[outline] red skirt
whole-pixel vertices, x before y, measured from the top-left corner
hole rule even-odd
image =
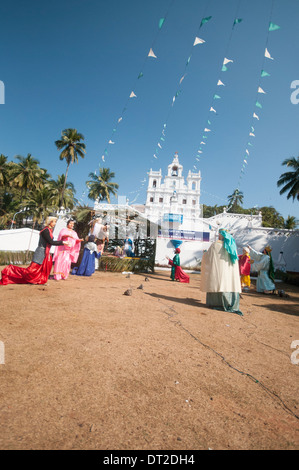
[[[190,282],[190,278],[188,274],[187,274],[182,270],[180,266],[176,266],[175,273],[175,279],[178,280],[183,283],[188,283]]]
[[[34,262],[31,263],[29,267],[25,268],[13,265],[9,265],[2,270],[2,280],[0,280],[0,285],[15,284],[46,284],[51,271],[52,265],[52,258],[47,249],[46,251],[47,253],[42,264],[41,265]]]

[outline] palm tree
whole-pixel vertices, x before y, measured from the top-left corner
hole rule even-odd
[[[75,218],[76,222],[76,231],[78,234],[80,238],[85,238],[88,234],[90,227],[90,223],[94,214],[93,210],[90,206],[86,205],[80,205],[76,206],[71,215]]]
[[[290,214],[285,221],[284,226],[285,229],[292,230],[296,229],[296,228],[298,224],[298,220],[293,216],[290,216]]]
[[[5,188],[6,188],[9,178],[9,165],[7,161],[7,157],[5,155],[1,154],[0,155],[0,187]]]
[[[21,198],[28,192],[42,187],[42,176],[44,171],[39,166],[39,162],[37,159],[33,158],[31,154],[27,154],[27,157],[25,157],[18,155],[15,158],[20,162],[12,166],[12,179],[16,186],[20,188],[21,192]]]
[[[282,174],[277,182],[277,187],[284,185],[280,191],[280,195],[288,192],[287,199],[293,198],[293,202],[296,198],[299,202],[299,155],[297,159],[294,157],[287,159],[283,161],[282,165],[286,165],[288,167],[293,168],[293,170]]]
[[[240,192],[239,189],[235,189],[233,193],[233,194],[228,196],[229,209],[233,212],[237,209],[238,206],[243,204],[243,196],[244,198],[243,192]]]
[[[55,144],[58,150],[63,150],[60,154],[60,160],[66,160],[67,166],[65,174],[65,183],[63,188],[60,202],[60,206],[62,205],[63,197],[68,174],[69,166],[74,163],[78,163],[78,155],[83,159],[86,152],[85,148],[86,148],[85,144],[80,141],[84,140],[84,136],[75,129],[70,128],[62,131],[61,136],[63,137],[60,139],[55,141]]]
[[[50,179],[46,182],[45,186],[51,190],[53,194],[53,199],[56,205],[58,209],[61,205],[65,208],[73,209],[73,208],[77,201],[74,195],[76,191],[75,190],[73,183],[69,182],[65,183],[65,175],[58,175],[57,180]]]
[[[91,199],[95,200],[99,197],[99,200],[105,200],[110,204],[110,194],[115,196],[119,187],[117,183],[109,181],[115,177],[115,172],[110,172],[110,168],[100,168],[98,177],[95,173],[90,173],[89,176],[90,180],[86,182],[86,184],[89,190],[88,197]]]
[[[55,196],[51,190],[47,187],[43,187],[43,188],[30,192],[24,199],[20,207],[27,208],[28,214],[32,216],[34,221],[33,228],[36,222],[41,223],[51,212],[55,212],[56,207],[55,204]]]

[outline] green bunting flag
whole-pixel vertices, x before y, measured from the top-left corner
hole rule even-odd
[[[271,76],[270,75],[270,74],[263,70],[261,72],[261,77]]]
[[[256,102],[256,107],[261,108],[262,108],[262,106],[257,100]]]
[[[242,19],[240,18],[236,18],[234,21],[233,26],[235,26],[235,25],[240,23],[241,21],[242,23]]]
[[[215,94],[213,98],[216,99],[221,99],[221,97],[219,95]]]
[[[159,21],[159,29],[161,29],[164,23],[165,19],[166,18],[161,18]]]
[[[138,74],[138,79],[142,78],[143,77],[143,73],[141,71],[139,75]]]
[[[211,16],[203,18],[201,22],[200,27],[202,27],[202,25],[208,22],[212,17],[213,16]]]
[[[274,31],[280,29],[280,26],[277,25],[271,22],[269,24],[269,31]]]

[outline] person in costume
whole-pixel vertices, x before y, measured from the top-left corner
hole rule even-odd
[[[254,263],[254,269],[258,272],[258,276],[256,284],[256,291],[267,294],[273,293],[275,289],[274,278],[274,267],[272,258],[271,254],[272,248],[268,245],[264,248],[263,252],[258,252],[248,245],[250,251],[250,255]]]
[[[239,308],[239,299],[241,291],[241,285],[239,271],[237,249],[234,238],[224,229],[219,229],[219,239],[211,245],[208,251],[203,253],[201,268],[201,290],[206,293],[206,305],[213,308],[235,313],[242,316],[243,315]]]
[[[133,241],[129,238],[127,237],[124,242],[124,252],[127,257],[134,257],[133,246]]]
[[[247,291],[250,289],[251,282],[250,279],[250,273],[251,265],[253,262],[250,258],[249,252],[249,248],[244,246],[243,250],[243,254],[238,256],[239,266],[239,271],[241,279],[241,286],[242,290]]]
[[[84,250],[82,260],[79,267],[75,267],[72,271],[72,274],[82,276],[91,276],[95,271],[95,259],[101,257],[101,253],[98,253],[94,235],[90,235],[88,238],[88,242],[84,245]]]
[[[57,246],[68,245],[66,240],[53,241],[53,230],[56,224],[57,217],[48,217],[46,220],[45,226],[43,230],[41,230],[37,249],[35,251],[30,266],[26,268],[10,265],[3,269],[1,274],[2,278],[0,282],[0,285],[15,284],[46,284],[52,268],[52,257],[50,253],[50,249],[53,245]]]
[[[54,272],[53,272],[55,280],[66,280],[70,274],[71,263],[76,263],[78,259],[80,250],[80,244],[83,239],[79,239],[78,235],[73,228],[74,228],[75,221],[73,219],[69,219],[67,223],[67,227],[62,229],[59,233],[58,240],[63,240],[68,242],[68,245],[64,246],[56,246],[53,257],[54,265]]]
[[[190,277],[184,272],[180,266],[180,257],[179,255],[181,251],[179,247],[175,249],[175,254],[172,260],[168,257],[167,256],[168,262],[171,266],[171,280],[174,281],[176,280],[183,283],[189,283],[190,281]]]
[[[89,234],[90,235],[94,235],[97,242],[98,248],[98,250],[102,255],[104,250],[106,241],[109,242],[109,230],[110,226],[107,224],[103,224],[103,222],[102,218],[98,217],[93,220],[91,224],[91,228]]]

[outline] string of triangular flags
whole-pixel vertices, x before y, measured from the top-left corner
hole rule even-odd
[[[212,132],[212,116],[218,115],[216,108],[215,101],[222,99],[221,92],[218,91],[219,87],[224,87],[227,85],[221,80],[223,79],[222,74],[229,70],[229,64],[234,62],[234,60],[228,58],[230,45],[235,28],[235,26],[243,21],[243,19],[238,17],[238,13],[240,6],[241,0],[239,0],[236,10],[233,23],[228,41],[226,46],[224,59],[221,65],[221,75],[217,81],[216,90],[212,97],[212,101],[209,108],[209,113],[205,125],[199,146],[195,158],[196,162],[200,162],[200,157],[204,156],[204,150],[206,150],[207,141],[209,133]],[[198,170],[196,164],[192,166],[194,170]]]
[[[145,59],[142,67],[139,73],[131,90],[130,94],[127,98],[125,103],[122,109],[122,111],[113,128],[110,137],[102,154],[101,160],[105,162],[110,153],[110,148],[116,143],[116,139],[115,139],[118,128],[122,121],[127,110],[128,104],[131,100],[137,98],[136,91],[137,84],[144,75],[145,71],[146,61],[153,59],[158,59],[154,51],[154,47],[156,43],[159,34],[166,20],[170,10],[175,0],[171,0],[170,4],[164,16],[159,19],[158,25],[158,29],[149,51]]]
[[[167,116],[164,122],[163,127],[153,156],[154,160],[159,158],[159,154],[163,148],[162,146],[165,141],[166,137],[166,130],[169,119],[176,100],[182,92],[181,88],[184,80],[187,74],[187,70],[191,61],[193,53],[193,50],[195,46],[204,44],[206,41],[199,37],[200,31],[204,24],[205,24],[211,20],[212,16],[204,16],[201,20],[200,24],[193,43],[192,50],[188,57],[184,67],[184,70],[180,77],[177,89],[173,97],[171,102],[171,106]],[[207,7],[208,1],[206,5]],[[206,11],[206,6],[205,9]]]
[[[263,58],[262,67],[260,72],[257,90],[255,99],[254,110],[252,116],[252,120],[249,133],[246,139],[247,141],[245,150],[245,154],[242,161],[242,165],[237,186],[237,190],[239,191],[241,182],[242,179],[249,161],[251,149],[253,146],[252,140],[256,137],[255,130],[256,122],[260,120],[260,111],[263,107],[262,100],[262,96],[267,94],[267,91],[265,91],[266,86],[263,84],[264,78],[271,76],[265,69],[265,65],[268,60],[274,60],[270,53],[268,49],[269,35],[272,32],[280,29],[280,26],[270,21],[269,23],[267,35],[265,48]],[[233,203],[233,200],[229,207],[230,208]]]
[[[176,92],[172,99],[171,105],[167,116],[164,122],[160,137],[157,144],[153,158],[158,160],[159,152],[163,149],[162,145],[165,141],[166,137],[166,130],[169,118],[171,114],[176,98],[180,95],[181,91],[181,87],[184,79],[187,73],[187,69],[191,61],[192,56],[192,52],[189,55],[184,68],[183,74],[180,75],[181,77],[179,81],[178,87]],[[206,0],[206,5],[204,11],[204,15],[201,20],[200,24],[198,28],[192,48],[193,51],[194,46],[205,43],[205,40],[198,37],[199,31],[202,27],[206,23],[211,20],[212,16],[205,16],[205,13],[209,0]],[[132,194],[138,193],[136,197],[129,203],[133,203],[136,200],[143,188],[145,184],[146,180],[145,179],[140,181],[141,185],[136,191],[132,192]],[[151,162],[155,161],[152,158]]]

